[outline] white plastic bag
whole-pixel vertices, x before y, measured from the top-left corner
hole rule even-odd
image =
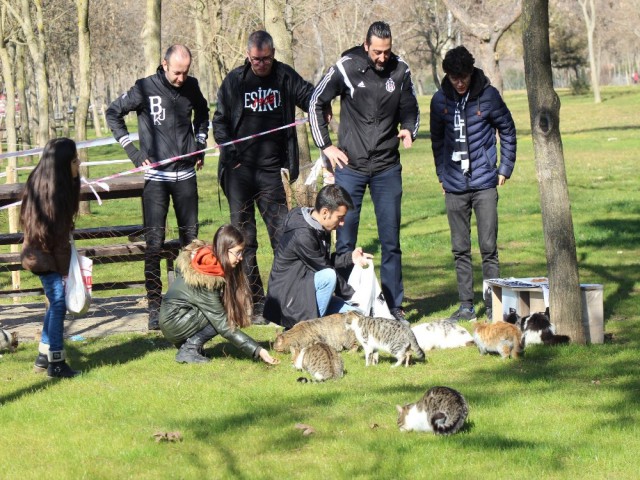
[[[90,291],[84,280],[81,265],[83,265],[88,276],[87,280],[91,282],[92,259],[79,255],[75,246],[73,239],[70,239],[71,249],[70,265],[68,275],[65,286],[65,301],[68,312],[76,316],[81,316],[86,314],[89,309],[91,301],[91,296]]]
[[[368,259],[366,268],[359,265],[355,265],[348,279],[348,284],[354,288],[355,292],[350,301],[359,310],[367,316],[381,317],[386,318],[393,319],[382,293],[381,288],[376,276],[372,260]]]

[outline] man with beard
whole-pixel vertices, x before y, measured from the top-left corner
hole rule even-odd
[[[353,200],[354,208],[349,210],[344,221],[344,226],[337,230],[336,253],[342,255],[355,249],[362,203],[365,191],[368,185],[375,210],[381,249],[381,279],[382,291],[391,312],[396,319],[406,324],[402,303],[404,294],[399,236],[401,216],[402,183],[399,144],[403,143],[404,148],[410,148],[417,135],[419,124],[419,109],[408,65],[391,51],[392,45],[391,29],[387,23],[379,21],[369,27],[364,44],[356,46],[345,52],[338,62],[331,67],[315,88],[309,109],[311,129],[314,141],[329,161],[335,172],[335,183],[345,189]],[[341,100],[341,115],[338,135],[339,147],[332,144],[323,111],[337,95]],[[350,266],[339,271],[346,279],[350,272]]]

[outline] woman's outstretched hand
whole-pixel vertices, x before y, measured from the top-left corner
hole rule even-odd
[[[260,352],[259,356],[263,362],[272,365],[276,365],[280,363],[281,362],[277,359],[271,356],[267,350],[263,348]]]

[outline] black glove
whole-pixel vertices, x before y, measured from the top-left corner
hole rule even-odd
[[[124,149],[128,156],[132,161],[136,167],[140,167],[147,158],[146,154],[135,147],[133,143],[129,143]]]

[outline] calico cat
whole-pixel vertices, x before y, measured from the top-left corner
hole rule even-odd
[[[346,349],[350,350],[356,348],[358,344],[354,332],[346,329],[345,322],[345,314],[336,314],[301,322],[293,326],[290,330],[281,333],[276,336],[273,348],[279,352],[289,351],[291,347],[302,348],[316,342],[322,342],[332,347],[337,351],[341,351]]]
[[[339,353],[333,348],[327,344],[318,342],[302,348],[291,347],[292,361],[295,368],[299,370],[303,370],[310,374],[314,380],[320,382],[331,379],[336,379],[341,378],[344,374],[344,366],[343,361]],[[297,381],[306,381],[303,376]]]
[[[456,434],[463,425],[468,415],[468,405],[462,394],[451,388],[443,386],[436,386],[429,389],[419,401],[402,406],[397,405],[398,417],[397,424],[401,432],[418,431],[431,432],[442,435]]]
[[[418,344],[415,336],[410,328],[396,320],[378,317],[367,317],[354,311],[347,312],[345,320],[347,329],[352,330],[365,351],[365,362],[366,366],[378,364],[378,350],[386,351],[396,357],[397,361],[394,368],[404,363],[408,367],[413,352],[418,360],[425,360],[425,354]]]
[[[492,353],[499,353],[503,359],[508,357],[517,358],[522,349],[521,345],[522,337],[520,330],[513,324],[502,321],[491,323],[480,323],[476,324],[473,336],[477,346],[481,354]]]
[[[437,348],[443,349],[469,346],[474,344],[473,338],[469,332],[463,327],[449,321],[441,320],[442,321],[429,322],[416,325],[411,328],[415,336],[420,347],[424,351],[428,351]]]
[[[505,321],[515,324],[522,331],[523,341],[523,347],[533,344],[556,345],[565,344],[570,342],[570,337],[565,335],[556,335],[554,326],[550,321],[548,307],[545,312],[538,312],[526,317],[520,317],[516,314],[515,309],[511,308],[509,314],[505,315]]]
[[[16,332],[9,332],[1,328],[0,329],[0,351],[7,350],[11,353],[15,352],[16,348],[18,345],[18,337]]]

